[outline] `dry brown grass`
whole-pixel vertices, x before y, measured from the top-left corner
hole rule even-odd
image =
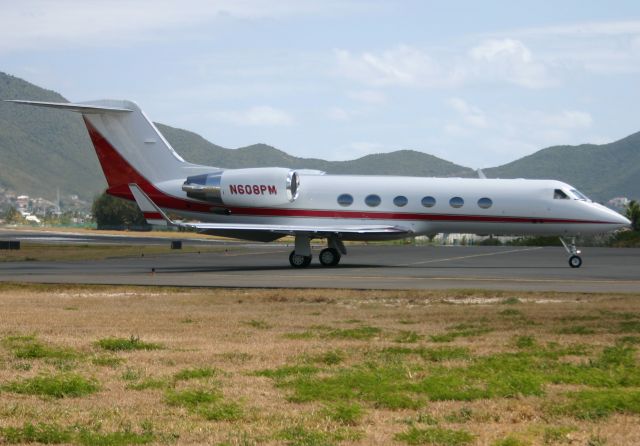
[[[593,357],[622,336],[611,329],[621,321],[635,320],[640,311],[640,295],[606,295],[469,291],[406,291],[187,289],[131,287],[15,285],[0,285],[0,338],[31,334],[44,345],[71,348],[82,355],[71,363],[44,359],[18,359],[5,344],[0,347],[0,385],[22,378],[69,371],[97,380],[102,390],[86,397],[54,399],[0,391],[0,427],[19,426],[26,422],[53,422],[63,426],[85,426],[107,432],[129,428],[137,432],[151,423],[157,444],[286,444],[289,440],[281,433],[294,426],[326,434],[325,442],[339,444],[402,444],[393,438],[412,424],[423,427],[425,419],[433,419],[442,428],[467,430],[476,436],[476,444],[489,445],[511,434],[527,444],[583,444],[600,437],[609,445],[640,445],[640,415],[616,414],[596,420],[581,420],[568,414],[553,414],[547,409],[550,402],[560,401],[564,393],[580,385],[545,384],[546,395],[480,399],[473,401],[428,401],[419,409],[388,409],[366,401],[356,401],[364,410],[363,418],[348,427],[326,416],[327,402],[291,403],[291,388],[278,387],[273,379],[255,375],[257,371],[304,363],[322,368],[321,376],[330,375],[332,369],[362,365],[387,347],[466,347],[473,358],[513,350],[516,336],[532,336],[540,346],[553,341],[561,345],[586,344]],[[187,407],[166,404],[164,389],[131,390],[130,385],[148,379],[159,379],[172,389],[218,389],[226,402],[239,404],[244,412],[239,420],[210,421]],[[105,337],[132,337],[163,345],[165,349],[104,352],[94,342]],[[461,336],[448,343],[433,343],[428,336],[450,332],[455,325],[480,325],[493,331],[477,335]],[[361,327],[377,327],[382,331],[365,341],[325,334],[331,330]],[[178,381],[171,378],[182,369],[213,368],[214,377]],[[316,358],[328,351],[341,351],[345,360],[338,365],[324,366]],[[545,431],[561,426],[571,429],[557,443],[545,441]],[[577,324],[594,328],[595,334],[560,334],[560,328]],[[393,341],[402,331],[413,331],[421,337],[417,342],[402,344]],[[92,358],[118,356],[123,363],[111,367],[95,365]],[[585,357],[566,356],[563,361],[580,363]],[[443,363],[452,367],[466,361],[453,359]],[[407,373],[427,374],[407,368]],[[290,444],[321,444],[310,441]],[[462,408],[467,417],[458,416]]]

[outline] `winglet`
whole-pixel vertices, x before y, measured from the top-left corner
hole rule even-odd
[[[136,183],[129,184],[129,188],[138,206],[142,212],[148,224],[155,225],[171,226],[174,225],[173,221],[147,196]]]

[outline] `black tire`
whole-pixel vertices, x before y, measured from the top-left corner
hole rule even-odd
[[[290,254],[289,259],[290,265],[294,268],[305,268],[309,266],[312,260],[312,256],[304,256],[296,254],[294,249]]]
[[[569,264],[571,268],[578,268],[582,265],[582,261],[581,257],[576,255],[572,255],[569,259]]]
[[[333,248],[326,248],[320,252],[319,259],[321,264],[326,267],[330,267],[335,266],[340,262],[341,256],[337,250]]]

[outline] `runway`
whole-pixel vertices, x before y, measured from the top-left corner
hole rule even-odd
[[[574,270],[568,266],[566,253],[560,247],[450,247],[383,245],[349,246],[349,253],[337,268],[324,268],[315,260],[309,268],[300,270],[290,268],[287,257],[292,247],[280,244],[248,244],[230,242],[222,252],[196,253],[183,253],[141,258],[117,258],[95,261],[69,262],[0,262],[0,281],[17,281],[47,283],[119,284],[223,287],[393,289],[438,289],[471,288],[510,290],[593,292],[640,292],[640,249],[583,248],[583,267]],[[169,243],[166,238],[153,243]],[[117,242],[132,243],[125,238]],[[200,243],[188,239],[185,243]],[[316,258],[321,245],[314,252]]]

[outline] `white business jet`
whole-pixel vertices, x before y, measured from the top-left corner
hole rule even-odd
[[[138,106],[131,101],[103,100],[80,103],[57,103],[13,100],[17,103],[68,110],[81,113],[108,183],[107,194],[136,201],[149,224],[192,228],[202,233],[254,241],[272,241],[288,235],[295,237],[295,247],[289,257],[291,267],[306,268],[312,260],[311,239],[327,239],[327,248],[320,251],[319,260],[324,267],[336,266],[347,252],[343,240],[387,240],[446,232],[506,235],[559,235],[569,256],[569,266],[579,268],[583,262],[575,245],[574,236],[607,232],[628,226],[630,222],[623,216],[587,198],[575,188],[563,182],[551,180],[434,178],[391,176],[329,175],[319,171],[270,167],[260,168],[226,169],[187,163],[172,147]],[[167,214],[178,216],[188,221],[171,220]]]

